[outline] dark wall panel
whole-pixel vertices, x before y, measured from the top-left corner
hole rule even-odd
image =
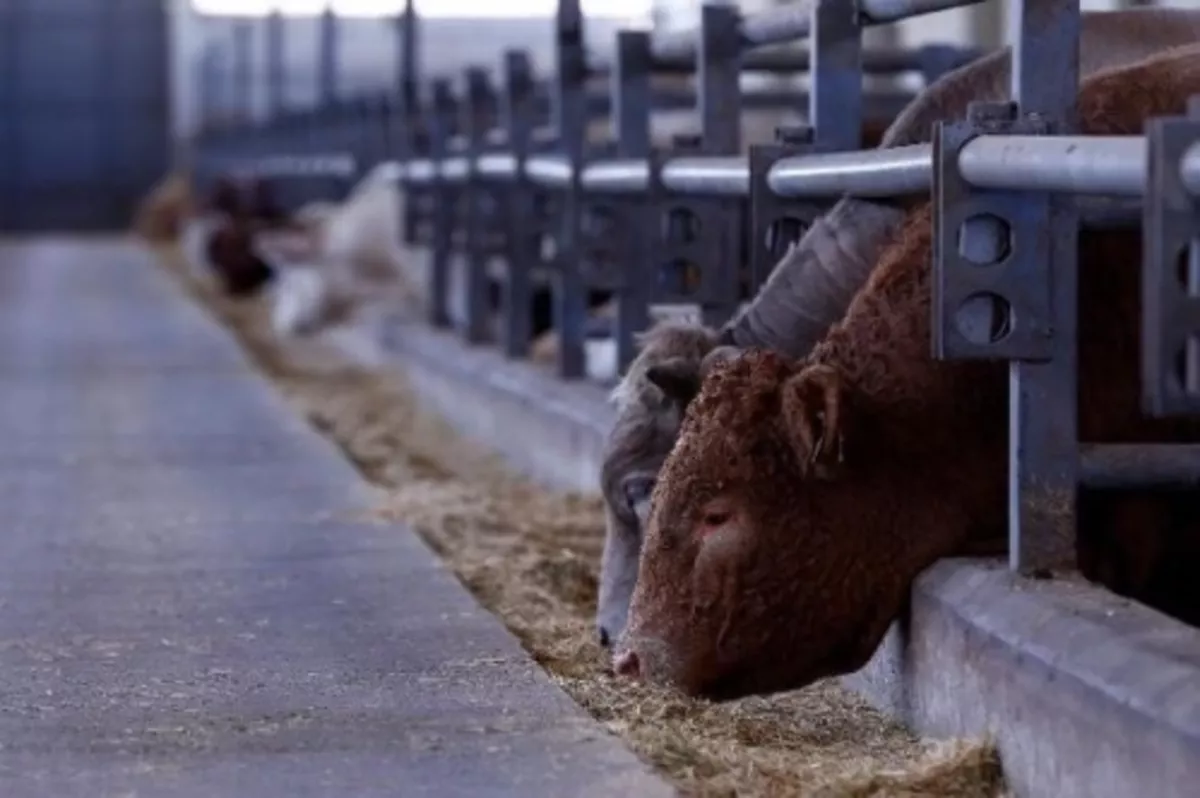
[[[168,166],[170,113],[167,3],[155,0],[0,0],[0,153],[0,232],[31,232],[53,230],[97,231],[124,228],[137,200]]]

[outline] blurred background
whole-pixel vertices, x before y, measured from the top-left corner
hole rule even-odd
[[[390,87],[397,70],[397,37],[389,20],[403,11],[404,0],[172,0],[174,49],[173,109],[176,135],[186,136],[193,130],[198,118],[197,77],[208,57],[229,82],[230,56],[239,26],[250,26],[253,40],[248,98],[251,113],[261,116],[266,111],[263,16],[278,8],[286,17],[287,102],[304,106],[314,102],[316,95],[315,74],[318,49],[317,16],[330,5],[339,16],[339,91],[351,93]],[[548,21],[554,14],[556,0],[418,0],[415,7],[422,21],[420,63],[422,74],[458,74],[466,64],[498,64],[505,48],[529,48],[540,71],[552,69],[552,28]],[[902,47],[936,42],[994,47],[1007,39],[1008,0],[994,0],[971,8],[957,9],[867,30],[867,46]],[[697,25],[701,0],[584,0],[588,46],[601,50],[610,47],[614,31],[625,26],[670,30]],[[1124,0],[1082,0],[1084,10],[1155,4]],[[768,0],[744,0],[733,4],[748,14],[786,3]],[[231,93],[215,98],[215,110],[236,113],[240,97]],[[1200,6],[1200,0],[1171,0],[1168,6]]]
[[[261,119],[267,116],[266,15],[278,10],[283,16],[283,108],[311,107],[318,95],[319,15],[330,6],[336,14],[336,94],[345,96],[397,87],[400,38],[397,20],[402,0],[0,0],[0,232],[64,229],[111,229],[123,225],[138,197],[165,172],[203,122]],[[459,75],[468,63],[497,67],[505,48],[527,48],[543,76],[552,68],[554,0],[417,0],[420,23],[419,71],[423,81],[434,75]],[[938,42],[992,47],[1006,40],[1007,1],[995,1],[867,30],[867,46],[892,47]],[[585,38],[593,51],[607,50],[620,27],[682,28],[697,24],[699,0],[586,0]],[[803,112],[763,112],[746,136],[749,141],[770,140],[774,127]],[[1129,0],[1083,0],[1087,10],[1135,4]],[[747,76],[746,81],[805,83],[805,77]],[[745,13],[772,6],[771,0],[748,0],[737,4]],[[1173,0],[1170,5],[1196,5],[1200,0]],[[905,78],[870,78],[873,84]]]

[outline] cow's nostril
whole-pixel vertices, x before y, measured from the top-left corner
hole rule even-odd
[[[611,645],[611,639],[607,629],[601,625],[598,630],[599,643],[602,647],[607,648]]]
[[[636,679],[640,677],[640,663],[636,652],[629,650],[618,655],[614,662],[614,670],[616,674],[626,677]]]

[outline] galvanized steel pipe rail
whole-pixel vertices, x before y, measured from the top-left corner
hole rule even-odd
[[[1094,195],[1140,197],[1144,194],[1147,159],[1145,136],[1058,136],[982,135],[965,144],[957,159],[963,177],[975,187],[1019,191],[1029,190]],[[926,143],[893,148],[802,156],[780,160],[769,172],[769,185],[776,194],[786,197],[850,197],[879,198],[921,193],[930,189],[932,147]],[[711,196],[747,196],[749,192],[749,166],[745,156],[689,156],[668,160],[662,168],[663,184],[673,192]],[[647,188],[650,162],[636,159],[611,159],[588,164],[582,172],[582,187],[597,193],[639,193]],[[354,157],[346,153],[279,155],[254,159],[248,170],[263,176],[348,173],[354,171]],[[406,163],[393,162],[390,174],[408,183],[430,182],[436,176],[452,182],[465,180],[470,172],[468,157],[455,155],[438,162],[418,158]],[[525,165],[528,176],[542,186],[563,187],[570,181],[569,165],[560,155],[531,156]],[[489,179],[511,179],[518,173],[513,155],[501,152],[480,155],[476,171]],[[1179,173],[1187,192],[1200,198],[1200,146],[1190,148]]]
[[[812,13],[817,4],[816,0],[809,0],[745,17],[741,24],[740,31],[744,49],[788,42],[807,38],[811,35]],[[985,0],[859,0],[858,8],[866,25],[878,25],[948,9],[979,4]],[[655,62],[668,63],[693,60],[697,54],[699,35],[694,29],[655,37],[652,41],[652,55]]]
[[[1030,190],[1094,195],[1141,196],[1145,189],[1146,143],[1144,136],[1061,136],[983,135],[970,140],[959,153],[958,164],[964,178],[975,187],[1003,190]],[[769,172],[769,186],[782,197],[837,197],[845,195],[878,198],[920,193],[930,190],[932,145],[919,144],[892,148],[801,156],[780,160]],[[749,164],[745,156],[687,156],[667,160],[662,168],[662,183],[673,192],[711,196],[747,196],[749,192]],[[622,194],[644,192],[649,181],[649,160],[611,159],[590,163],[582,170],[581,185],[590,192]],[[547,155],[528,158],[527,172],[540,186],[563,187],[570,181],[570,166],[559,156]],[[505,178],[516,174],[511,156],[492,154],[482,156],[479,170],[491,178]],[[1194,196],[1200,196],[1200,144],[1190,150],[1180,173],[1184,184]],[[460,179],[468,173],[461,157],[446,161],[440,174],[447,179]],[[411,164],[405,179],[417,181],[431,177],[433,165],[418,161]]]

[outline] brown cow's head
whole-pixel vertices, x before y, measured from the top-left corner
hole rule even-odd
[[[912,545],[896,530],[907,491],[903,478],[864,451],[864,442],[874,445],[872,417],[834,366],[795,363],[769,353],[754,350],[714,369],[691,406],[656,488],[627,630],[617,649],[617,672],[675,685],[687,693],[725,698],[797,688],[825,676],[853,670],[865,663],[901,607],[912,579],[929,561],[929,546]]]

